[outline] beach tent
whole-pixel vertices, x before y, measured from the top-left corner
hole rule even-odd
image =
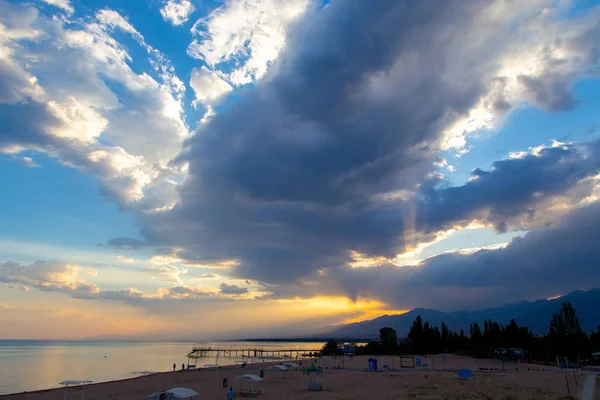
[[[150,398],[152,399],[159,398],[162,400],[175,400],[191,398],[200,394],[189,388],[179,387],[175,387],[177,388],[172,388],[164,392],[150,394],[145,398]]]
[[[312,366],[305,368],[302,373],[307,375],[307,380],[306,382],[308,391],[309,390],[322,390],[322,382],[319,381],[319,377],[322,373],[323,369],[314,365],[310,365]],[[309,378],[310,374],[314,372],[316,375],[316,380],[314,381],[310,381]]]
[[[79,385],[83,385],[81,398],[83,399],[84,397],[85,389],[85,385],[91,383],[92,383],[92,381],[82,380],[66,380],[68,381],[63,381],[58,384],[63,385],[65,385],[65,390],[64,399],[66,400],[68,397],[68,387],[71,386]]]
[[[258,382],[263,380],[263,378],[253,374],[247,374],[233,378],[236,380],[246,380],[250,381],[250,391],[244,390],[240,390],[240,393],[248,393],[253,397],[261,392],[259,391],[254,391],[253,386],[253,382]]]

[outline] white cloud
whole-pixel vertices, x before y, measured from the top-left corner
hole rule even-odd
[[[74,9],[70,3],[69,0],[41,0],[44,2],[62,9],[68,13],[69,15],[73,13]]]
[[[178,284],[184,284],[181,275],[187,274],[187,269],[177,268],[179,267],[168,265],[164,265],[166,266],[152,267],[148,268],[143,271],[151,275],[152,278],[158,280]]]
[[[206,104],[212,103],[220,98],[225,94],[230,92],[233,88],[226,81],[221,78],[217,72],[208,70],[206,67],[202,66],[200,69],[194,68],[191,73],[190,85],[193,89],[195,93],[196,101]]]
[[[76,265],[53,262],[38,261],[28,266],[13,262],[7,262],[0,265],[0,281],[8,283],[17,283],[23,285],[23,287],[32,286],[40,290],[69,293],[97,293],[99,290],[97,286],[78,279],[78,273],[81,271],[90,272]],[[21,289],[27,291],[28,289]]]
[[[577,79],[591,72],[589,66],[594,63],[594,41],[589,39],[600,19],[600,10],[594,9],[586,16],[578,19],[576,23],[562,16],[569,2],[552,2],[540,0],[524,3],[519,7],[508,7],[502,2],[493,2],[487,15],[490,19],[483,18],[479,23],[491,25],[494,21],[515,20],[519,22],[518,28],[513,32],[507,32],[504,43],[511,43],[509,49],[494,48],[500,56],[496,61],[497,69],[483,79],[488,89],[478,103],[464,115],[457,117],[447,128],[440,147],[444,150],[455,149],[460,156],[466,147],[468,137],[484,129],[500,129],[504,122],[503,117],[516,108],[525,105],[533,105],[551,112],[573,108],[574,104],[572,97],[572,86]],[[494,39],[491,34],[498,34],[492,29],[478,32],[482,35],[474,43],[483,43]],[[467,57],[470,49],[477,50],[477,45],[465,46]],[[447,70],[452,72],[452,66],[448,66]],[[482,52],[478,50],[477,55],[481,56]]]
[[[174,25],[180,25],[187,21],[189,17],[195,10],[194,5],[188,0],[167,0],[164,4],[160,11],[160,12],[164,19],[170,21]]]
[[[18,157],[20,152],[26,150],[42,151],[68,165],[98,176],[103,192],[122,205],[142,209],[160,209],[178,202],[176,185],[163,183],[183,180],[186,171],[170,162],[179,154],[183,141],[191,135],[184,121],[183,100],[185,85],[177,76],[171,63],[158,51],[146,43],[144,38],[120,13],[107,9],[99,10],[93,19],[79,20],[74,24],[62,18],[46,18],[30,5],[18,7],[0,2],[0,88],[0,107],[6,106],[5,131],[1,132],[0,151]],[[131,66],[134,61],[128,50],[113,37],[115,29],[131,36],[148,55],[148,59],[135,60],[137,66],[147,64],[147,71],[135,72]],[[25,118],[20,114],[35,115],[35,118]],[[69,74],[64,73],[68,64]]]
[[[26,167],[31,168],[39,167],[40,165],[35,162],[32,158],[25,156],[21,157],[13,155],[12,155],[8,158],[10,159],[17,162]]]
[[[221,63],[232,62],[240,66],[227,75],[232,85],[237,86],[257,81],[265,74],[270,64],[275,61],[285,42],[285,36],[288,24],[303,13],[308,4],[308,0],[231,0],[214,11],[207,17],[199,19],[192,28],[192,33],[198,37],[188,46],[188,54],[195,58],[202,59],[212,68]]]

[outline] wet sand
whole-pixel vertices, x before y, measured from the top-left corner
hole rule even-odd
[[[255,384],[254,389],[261,392],[256,398],[265,400],[284,399],[313,399],[330,400],[353,399],[420,399],[424,400],[443,399],[491,399],[495,400],[522,399],[550,399],[555,400],[567,395],[567,377],[572,395],[578,399],[585,378],[581,373],[568,375],[553,368],[549,371],[541,371],[546,367],[527,364],[505,364],[506,371],[482,371],[478,368],[502,369],[502,362],[487,360],[475,360],[467,357],[447,356],[445,364],[443,355],[437,355],[431,358],[435,370],[399,370],[400,359],[389,357],[379,358],[379,366],[386,364],[391,368],[395,365],[396,371],[365,372],[368,357],[364,356],[344,360],[344,369],[334,369],[335,359],[322,359],[318,362],[324,369],[321,379],[324,391],[310,393],[306,388],[306,376],[300,371],[286,371],[282,382],[277,371],[265,371],[265,379]],[[230,384],[237,390],[250,388],[248,381],[235,381],[233,377],[245,374],[245,370],[234,367],[225,367],[218,370],[191,370],[162,373],[125,380],[87,385],[85,391],[85,398],[91,400],[141,399],[154,392],[157,386],[161,390],[180,386],[192,388],[201,394],[194,399],[225,399],[227,389],[222,386],[223,377],[227,377]],[[0,399],[62,399],[65,389],[50,390],[0,396]],[[473,370],[473,378],[466,380],[458,379],[457,368],[469,368]],[[69,398],[81,399],[81,387],[69,388]],[[258,375],[267,365],[255,364],[246,372]],[[310,360],[303,360],[303,367],[310,365]]]

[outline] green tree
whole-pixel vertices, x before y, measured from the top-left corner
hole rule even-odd
[[[392,328],[388,327],[380,328],[379,342],[381,346],[385,348],[385,350],[393,352],[395,351],[398,345],[398,340],[396,331]]]
[[[324,354],[334,355],[339,353],[338,346],[338,342],[333,339],[329,339],[323,347],[322,352]]]
[[[474,323],[470,325],[470,333],[471,339],[472,349],[476,355],[480,350],[481,352],[482,337],[482,333],[480,328],[477,322]]]
[[[422,319],[420,315],[418,315],[412,325],[408,334],[408,337],[412,343],[412,351],[416,354],[422,353],[423,346],[424,342],[423,327],[423,323]]]
[[[577,316],[575,310],[570,302],[563,302],[561,308],[553,316],[549,326],[549,338],[559,355],[575,358],[580,355],[582,351],[586,346],[587,336],[583,331],[581,327]]]

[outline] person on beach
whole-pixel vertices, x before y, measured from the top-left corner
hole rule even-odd
[[[176,369],[176,365],[174,362],[173,367],[173,371],[177,370]]]
[[[235,392],[233,387],[230,387],[227,393],[227,400],[234,400],[235,396]]]
[[[185,369],[185,365],[183,362],[182,365],[181,370],[184,370]]]

